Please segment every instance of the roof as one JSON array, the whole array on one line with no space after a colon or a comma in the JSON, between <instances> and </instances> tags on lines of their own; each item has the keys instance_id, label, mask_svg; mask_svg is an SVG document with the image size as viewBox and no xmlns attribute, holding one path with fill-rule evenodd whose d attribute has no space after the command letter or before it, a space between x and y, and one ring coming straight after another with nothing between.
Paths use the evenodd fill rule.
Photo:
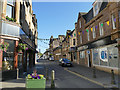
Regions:
<instances>
[{"instance_id":1,"label":"roof","mask_svg":"<svg viewBox=\"0 0 120 90\"><path fill-rule=\"evenodd\" d=\"M108 2L103 2L100 8L99 13L108 5Z\"/></svg>"},{"instance_id":2,"label":"roof","mask_svg":"<svg viewBox=\"0 0 120 90\"><path fill-rule=\"evenodd\" d=\"M87 23L93 18L94 18L93 12L93 8L91 8L88 13L87 13L84 15L81 16L86 20L86 24ZM99 13L107 6L108 2L102 2L102 4L100 8Z\"/></svg>"},{"instance_id":3,"label":"roof","mask_svg":"<svg viewBox=\"0 0 120 90\"><path fill-rule=\"evenodd\" d=\"M72 30L69 34L68 32L68 35L71 35L75 30L76 29Z\"/></svg>"},{"instance_id":4,"label":"roof","mask_svg":"<svg viewBox=\"0 0 120 90\"><path fill-rule=\"evenodd\" d=\"M86 14L81 16L83 16L83 17L86 21L87 24L94 16L93 15L93 8L91 8L91 10Z\"/></svg>"},{"instance_id":5,"label":"roof","mask_svg":"<svg viewBox=\"0 0 120 90\"><path fill-rule=\"evenodd\" d=\"M58 49L61 49L61 46L59 46L55 48L52 50L54 51Z\"/></svg>"}]
</instances>

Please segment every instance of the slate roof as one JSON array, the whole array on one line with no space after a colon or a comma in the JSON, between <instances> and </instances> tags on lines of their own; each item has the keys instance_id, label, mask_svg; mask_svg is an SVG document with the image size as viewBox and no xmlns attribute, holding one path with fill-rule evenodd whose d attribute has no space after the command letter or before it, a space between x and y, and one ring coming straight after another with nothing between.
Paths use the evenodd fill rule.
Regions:
<instances>
[{"instance_id":1,"label":"slate roof","mask_svg":"<svg viewBox=\"0 0 120 90\"><path fill-rule=\"evenodd\" d=\"M94 18L93 12L93 8L91 8L89 12L86 14L81 16L86 20L86 24L87 23L93 18ZM108 2L102 2L102 4L100 8L99 13L107 6Z\"/></svg>"},{"instance_id":2,"label":"slate roof","mask_svg":"<svg viewBox=\"0 0 120 90\"><path fill-rule=\"evenodd\" d=\"M99 11L99 14L108 4L108 2L103 2Z\"/></svg>"},{"instance_id":3,"label":"slate roof","mask_svg":"<svg viewBox=\"0 0 120 90\"><path fill-rule=\"evenodd\" d=\"M93 8L86 14L81 16L83 16L83 17L86 21L87 24L94 16L93 15Z\"/></svg>"}]
</instances>

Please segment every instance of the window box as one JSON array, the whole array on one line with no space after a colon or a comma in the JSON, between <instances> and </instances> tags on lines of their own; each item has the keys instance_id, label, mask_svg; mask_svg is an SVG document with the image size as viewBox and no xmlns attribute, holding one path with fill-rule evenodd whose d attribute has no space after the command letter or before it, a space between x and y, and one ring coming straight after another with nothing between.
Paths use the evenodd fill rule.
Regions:
<instances>
[{"instance_id":1,"label":"window box","mask_svg":"<svg viewBox=\"0 0 120 90\"><path fill-rule=\"evenodd\" d=\"M10 18L7 16L6 15L6 20L13 21L11 22L16 22L16 19Z\"/></svg>"}]
</instances>

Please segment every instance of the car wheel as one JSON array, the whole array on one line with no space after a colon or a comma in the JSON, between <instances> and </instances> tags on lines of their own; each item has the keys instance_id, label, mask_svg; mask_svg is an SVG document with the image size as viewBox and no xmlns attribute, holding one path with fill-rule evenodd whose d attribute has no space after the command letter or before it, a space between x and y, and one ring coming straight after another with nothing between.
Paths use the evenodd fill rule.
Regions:
<instances>
[{"instance_id":1,"label":"car wheel","mask_svg":"<svg viewBox=\"0 0 120 90\"><path fill-rule=\"evenodd\" d=\"M64 64L62 64L62 67L64 67Z\"/></svg>"}]
</instances>

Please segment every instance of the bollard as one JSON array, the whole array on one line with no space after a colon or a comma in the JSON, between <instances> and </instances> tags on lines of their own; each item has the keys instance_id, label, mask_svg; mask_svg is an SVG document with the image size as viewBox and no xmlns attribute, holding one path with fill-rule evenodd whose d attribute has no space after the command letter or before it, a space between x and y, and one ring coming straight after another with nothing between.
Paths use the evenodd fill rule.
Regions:
<instances>
[{"instance_id":1,"label":"bollard","mask_svg":"<svg viewBox=\"0 0 120 90\"><path fill-rule=\"evenodd\" d=\"M19 69L17 67L17 79L19 79Z\"/></svg>"},{"instance_id":2,"label":"bollard","mask_svg":"<svg viewBox=\"0 0 120 90\"><path fill-rule=\"evenodd\" d=\"M48 68L46 68L46 80L49 80L48 73Z\"/></svg>"},{"instance_id":3,"label":"bollard","mask_svg":"<svg viewBox=\"0 0 120 90\"><path fill-rule=\"evenodd\" d=\"M52 70L51 77L51 88L55 88L54 79L55 81L55 72L56 71Z\"/></svg>"},{"instance_id":4,"label":"bollard","mask_svg":"<svg viewBox=\"0 0 120 90\"><path fill-rule=\"evenodd\" d=\"M94 65L93 68L93 78L96 78L96 70Z\"/></svg>"},{"instance_id":5,"label":"bollard","mask_svg":"<svg viewBox=\"0 0 120 90\"><path fill-rule=\"evenodd\" d=\"M111 84L115 84L115 81L114 72L112 68L111 73Z\"/></svg>"}]
</instances>

